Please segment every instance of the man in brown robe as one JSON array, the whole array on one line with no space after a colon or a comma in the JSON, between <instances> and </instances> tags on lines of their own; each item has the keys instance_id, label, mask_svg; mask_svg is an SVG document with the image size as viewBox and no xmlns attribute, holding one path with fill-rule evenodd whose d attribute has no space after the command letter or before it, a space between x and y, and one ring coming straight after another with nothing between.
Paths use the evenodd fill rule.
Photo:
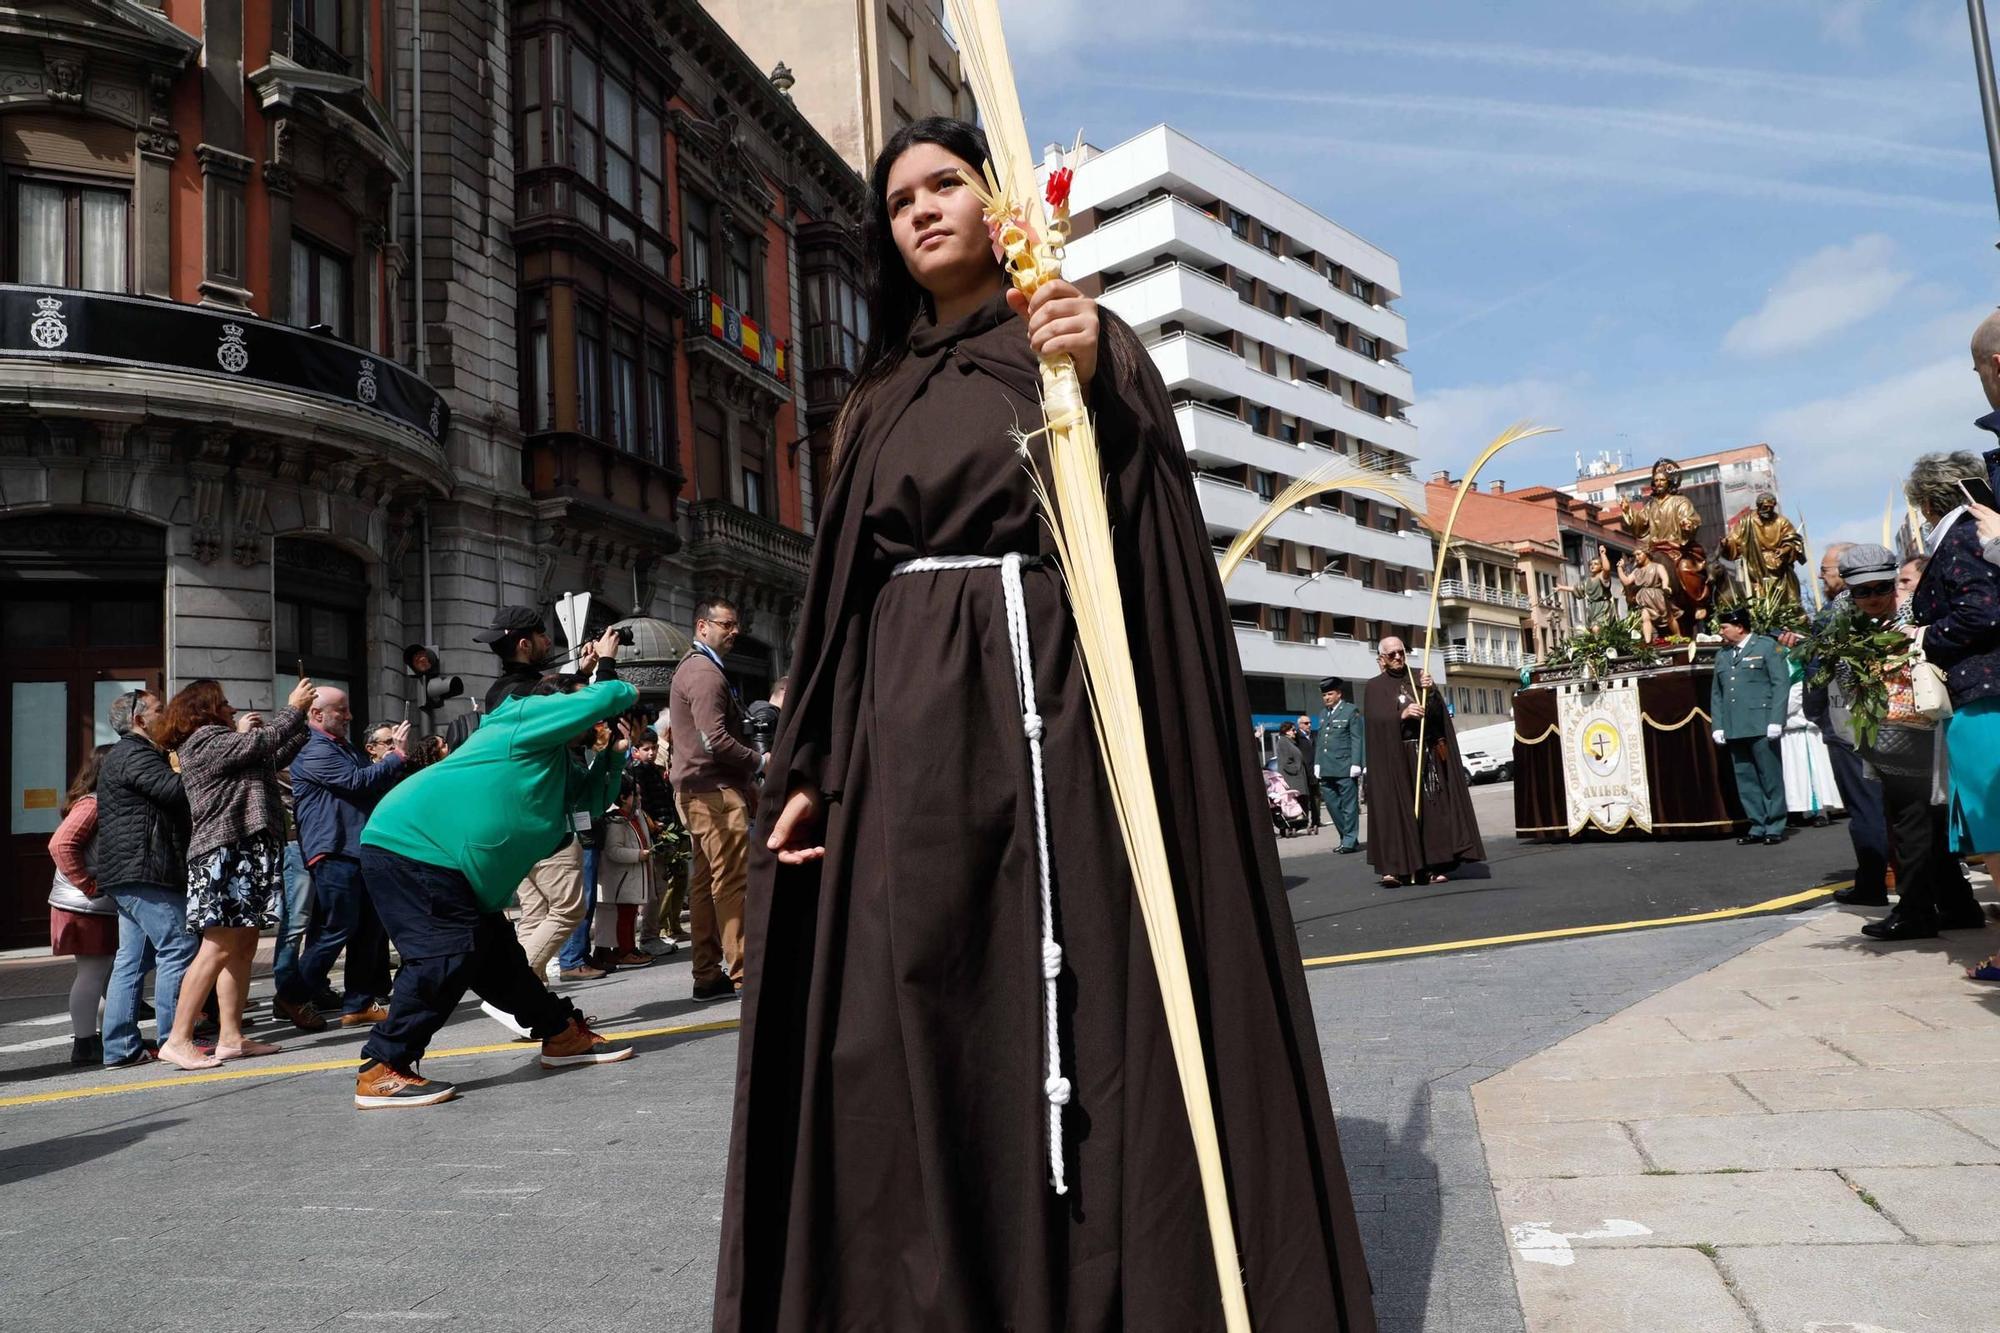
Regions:
<instances>
[{"instance_id":1,"label":"man in brown robe","mask_svg":"<svg viewBox=\"0 0 2000 1333\"><path fill-rule=\"evenodd\" d=\"M1364 687L1362 703L1368 760L1364 781L1368 806L1367 843L1370 861L1385 883L1441 882L1462 862L1485 860L1453 727L1443 696L1425 671L1419 679L1408 669L1406 645L1397 637L1383 639L1377 655L1382 672ZM1416 800L1420 729L1423 755L1423 792L1420 812Z\"/></svg>"}]
</instances>

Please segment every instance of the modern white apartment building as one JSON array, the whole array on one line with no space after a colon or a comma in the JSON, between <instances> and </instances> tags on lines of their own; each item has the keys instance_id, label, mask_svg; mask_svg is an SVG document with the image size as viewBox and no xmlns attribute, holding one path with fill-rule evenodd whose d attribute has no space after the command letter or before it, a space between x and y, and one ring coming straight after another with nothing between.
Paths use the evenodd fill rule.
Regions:
<instances>
[{"instance_id":1,"label":"modern white apartment building","mask_svg":"<svg viewBox=\"0 0 2000 1333\"><path fill-rule=\"evenodd\" d=\"M1070 193L1074 227L1064 273L1130 323L1146 342L1171 394L1213 543L1219 551L1252 523L1287 481L1313 473L1337 455L1408 475L1417 433L1405 414L1413 395L1411 375L1398 358L1409 343L1404 318L1392 308L1402 286L1395 258L1168 126L1158 125L1109 150L1088 150ZM1420 643L1433 547L1414 513L1369 496L1333 493L1281 518L1226 586L1254 713L1296 713L1318 706L1318 679L1334 674L1358 682L1376 673L1373 640L1391 632Z\"/></svg>"}]
</instances>

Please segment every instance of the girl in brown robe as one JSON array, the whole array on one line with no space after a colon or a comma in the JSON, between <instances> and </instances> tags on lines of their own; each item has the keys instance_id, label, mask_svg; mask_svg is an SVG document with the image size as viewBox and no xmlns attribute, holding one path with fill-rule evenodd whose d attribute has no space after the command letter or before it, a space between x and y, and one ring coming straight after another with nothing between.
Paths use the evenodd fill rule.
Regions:
<instances>
[{"instance_id":1,"label":"girl in brown robe","mask_svg":"<svg viewBox=\"0 0 2000 1333\"><path fill-rule=\"evenodd\" d=\"M1072 622L1013 429L1038 427L1036 350L1072 354L1096 415L1143 714L1201 1019L1250 1311L1258 1330L1373 1330L1372 1303L1293 931L1246 722L1249 710L1214 562L1165 390L1133 333L1064 283L1038 291L1033 307L1003 284L975 198L955 177L986 158L979 131L956 121L925 120L893 136L873 170L869 245L872 334L861 377L840 422L791 676L796 687L772 750L747 899L747 983L715 1305L718 1331L1220 1329L1221 1308L1189 1130L1148 945L1101 768ZM1066 1193L1052 1189L1036 794L998 569L896 570L913 558L1030 556L1021 576L1045 774L1047 842L1056 906L1058 1064L1068 1083L1058 1147Z\"/></svg>"}]
</instances>

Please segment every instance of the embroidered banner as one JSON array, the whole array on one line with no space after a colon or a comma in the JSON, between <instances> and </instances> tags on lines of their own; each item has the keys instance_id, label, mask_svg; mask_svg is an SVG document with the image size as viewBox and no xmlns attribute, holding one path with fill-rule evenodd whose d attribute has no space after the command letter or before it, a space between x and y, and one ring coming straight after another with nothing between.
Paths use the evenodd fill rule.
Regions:
<instances>
[{"instance_id":1,"label":"embroidered banner","mask_svg":"<svg viewBox=\"0 0 2000 1333\"><path fill-rule=\"evenodd\" d=\"M1604 682L1566 683L1558 687L1558 718L1567 802L1568 832L1573 836L1589 824L1614 835L1631 823L1650 834L1652 830L1651 800L1636 679L1629 678Z\"/></svg>"}]
</instances>

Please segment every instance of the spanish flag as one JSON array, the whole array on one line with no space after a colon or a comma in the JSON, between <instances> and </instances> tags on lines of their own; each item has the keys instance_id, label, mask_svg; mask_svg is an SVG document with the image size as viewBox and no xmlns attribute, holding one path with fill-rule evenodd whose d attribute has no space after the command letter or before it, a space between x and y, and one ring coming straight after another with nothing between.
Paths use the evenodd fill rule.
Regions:
<instances>
[{"instance_id":1,"label":"spanish flag","mask_svg":"<svg viewBox=\"0 0 2000 1333\"><path fill-rule=\"evenodd\" d=\"M757 324L746 316L740 319L741 335L741 349L745 359L754 364L761 360L761 336Z\"/></svg>"}]
</instances>

